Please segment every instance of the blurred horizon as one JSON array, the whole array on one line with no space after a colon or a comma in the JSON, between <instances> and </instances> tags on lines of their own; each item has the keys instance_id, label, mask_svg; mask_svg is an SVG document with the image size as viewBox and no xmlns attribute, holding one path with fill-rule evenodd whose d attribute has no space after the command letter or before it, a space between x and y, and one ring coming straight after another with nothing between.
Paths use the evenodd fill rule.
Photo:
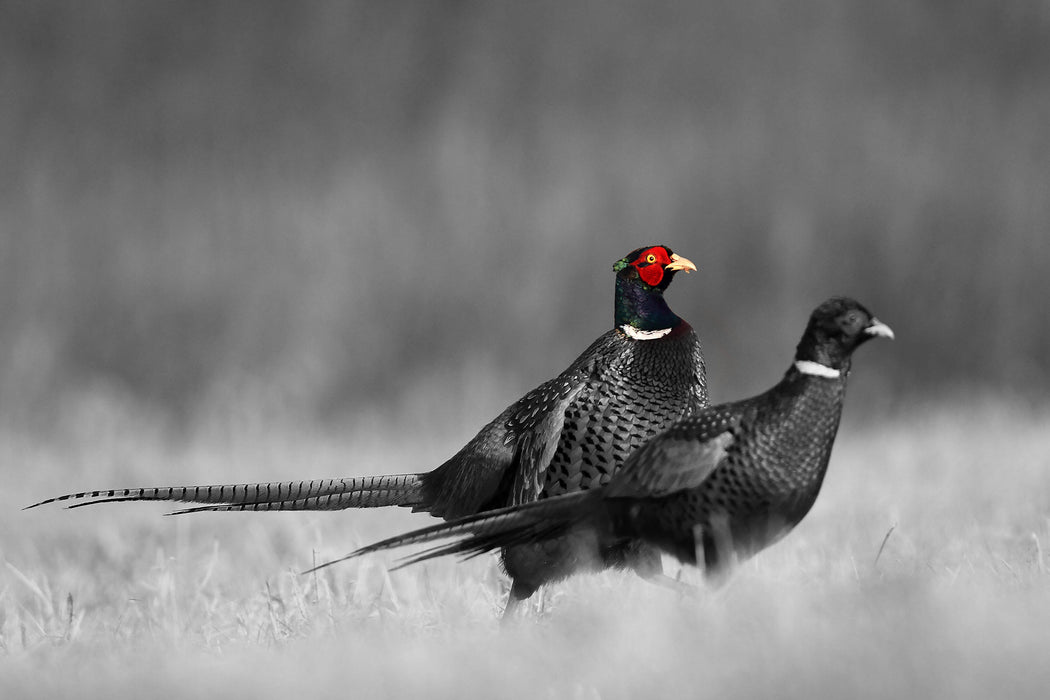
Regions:
<instances>
[{"instance_id":1,"label":"blurred horizon","mask_svg":"<svg viewBox=\"0 0 1050 700\"><path fill-rule=\"evenodd\" d=\"M849 411L887 412L904 403L1001 396L1042 403L1050 386L1050 196L1050 2L863 2L747 3L275 2L175 3L105 0L91 3L0 3L2 207L0 230L0 422L46 429L72 404L98 396L163 422L194 424L223 413L253 411L323 424L369 426L393 415L471 431L534 385L558 373L612 323L612 262L637 246L663 242L698 264L699 274L678 277L667 295L672 307L702 333L714 401L732 400L765 389L786 369L810 309L832 293L856 296L897 332L897 341L859 351Z\"/></svg>"}]
</instances>

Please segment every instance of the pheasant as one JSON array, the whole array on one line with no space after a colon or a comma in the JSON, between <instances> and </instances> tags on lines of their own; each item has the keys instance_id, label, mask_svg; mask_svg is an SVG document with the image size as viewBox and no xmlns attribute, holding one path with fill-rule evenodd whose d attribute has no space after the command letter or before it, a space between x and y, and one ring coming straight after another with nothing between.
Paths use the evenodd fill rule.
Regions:
<instances>
[{"instance_id":1,"label":"pheasant","mask_svg":"<svg viewBox=\"0 0 1050 700\"><path fill-rule=\"evenodd\" d=\"M891 329L851 298L831 298L813 312L787 373L772 389L752 398L710 407L680 421L652 439L632 455L605 486L483 513L394 537L360 549L337 561L387 549L453 537L460 538L418 554L404 565L448 554L472 556L497 548L520 547L524 543L559 543L576 551L576 571L601 568L608 551L636 541L653 546L687 564L701 567L709 579L720 580L739 562L779 540L804 518L818 496L839 424L852 352L873 337L894 338Z\"/></svg>"},{"instance_id":2,"label":"pheasant","mask_svg":"<svg viewBox=\"0 0 1050 700\"><path fill-rule=\"evenodd\" d=\"M692 327L669 308L663 294L678 271L696 271L695 264L661 244L637 249L615 263L614 327L596 339L564 372L531 391L502 412L451 458L431 472L250 484L95 490L51 498L29 507L70 500L81 501L69 507L119 501L172 501L207 504L175 512L219 511L326 510L403 505L447 520L596 487L606 483L632 452L652 436L707 405L706 372L699 339ZM533 593L540 582L561 576L575 566L572 552L548 543L506 547L503 562L512 582L508 612ZM637 542L608 548L606 565L630 567L646 578L661 581L662 569L658 552Z\"/></svg>"}]
</instances>

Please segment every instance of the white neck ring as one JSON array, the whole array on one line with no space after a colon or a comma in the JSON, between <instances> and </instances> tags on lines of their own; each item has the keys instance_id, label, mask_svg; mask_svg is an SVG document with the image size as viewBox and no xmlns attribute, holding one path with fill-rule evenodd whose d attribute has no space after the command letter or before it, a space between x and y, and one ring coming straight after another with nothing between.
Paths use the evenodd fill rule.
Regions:
<instances>
[{"instance_id":1,"label":"white neck ring","mask_svg":"<svg viewBox=\"0 0 1050 700\"><path fill-rule=\"evenodd\" d=\"M841 375L841 370L835 369L816 362L804 360L797 360L794 364L796 368L800 372L807 375L826 378L839 378Z\"/></svg>"},{"instance_id":2,"label":"white neck ring","mask_svg":"<svg viewBox=\"0 0 1050 700\"><path fill-rule=\"evenodd\" d=\"M619 327L626 335L636 340L654 340L665 336L671 332L672 328L659 329L655 330L643 330L635 328L627 323Z\"/></svg>"}]
</instances>

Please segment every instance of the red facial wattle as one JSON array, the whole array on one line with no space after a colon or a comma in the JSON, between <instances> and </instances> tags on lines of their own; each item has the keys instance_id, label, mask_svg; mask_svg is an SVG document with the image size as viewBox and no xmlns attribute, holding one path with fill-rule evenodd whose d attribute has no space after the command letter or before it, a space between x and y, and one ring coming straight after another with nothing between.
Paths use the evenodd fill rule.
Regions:
<instances>
[{"instance_id":1,"label":"red facial wattle","mask_svg":"<svg viewBox=\"0 0 1050 700\"><path fill-rule=\"evenodd\" d=\"M641 279L650 286L658 286L664 278L664 269L666 265L671 263L671 258L663 247L653 247L641 253L637 259L631 263L638 271Z\"/></svg>"},{"instance_id":2,"label":"red facial wattle","mask_svg":"<svg viewBox=\"0 0 1050 700\"><path fill-rule=\"evenodd\" d=\"M655 286L659 285L663 278L664 272L663 266L659 264L651 264L639 268L639 272L641 279L651 286Z\"/></svg>"}]
</instances>

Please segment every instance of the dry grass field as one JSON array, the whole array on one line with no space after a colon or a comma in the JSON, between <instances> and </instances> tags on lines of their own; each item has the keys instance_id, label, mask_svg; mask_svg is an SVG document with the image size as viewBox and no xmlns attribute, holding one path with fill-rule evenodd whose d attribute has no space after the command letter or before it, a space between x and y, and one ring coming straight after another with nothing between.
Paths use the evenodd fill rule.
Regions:
<instances>
[{"instance_id":1,"label":"dry grass field","mask_svg":"<svg viewBox=\"0 0 1050 700\"><path fill-rule=\"evenodd\" d=\"M872 426L847 416L824 490L813 512L790 537L743 566L727 586L686 600L619 572L580 577L548 590L540 610L506 630L497 623L505 586L493 557L460 564L448 559L388 574L389 559L369 558L303 576L296 572L380 536L428 522L427 516L387 511L304 514L213 514L167 518L161 504L125 504L70 511L19 508L41 497L85 486L121 485L170 473L192 481L364 473L379 463L394 471L432 462L455 446L453 437L390 442L375 433L339 436L296 428L241 428L223 436L199 435L175 443L135 416L96 404L81 433L58 443L5 434L1 459L18 467L19 477L0 495L0 522L5 532L0 590L0 689L5 697L198 697L223 693L262 697L566 697L570 698L693 697L1043 697L1050 678L1050 572L1050 412L989 400L966 406L915 405ZM702 586L694 569L681 575Z\"/></svg>"}]
</instances>

